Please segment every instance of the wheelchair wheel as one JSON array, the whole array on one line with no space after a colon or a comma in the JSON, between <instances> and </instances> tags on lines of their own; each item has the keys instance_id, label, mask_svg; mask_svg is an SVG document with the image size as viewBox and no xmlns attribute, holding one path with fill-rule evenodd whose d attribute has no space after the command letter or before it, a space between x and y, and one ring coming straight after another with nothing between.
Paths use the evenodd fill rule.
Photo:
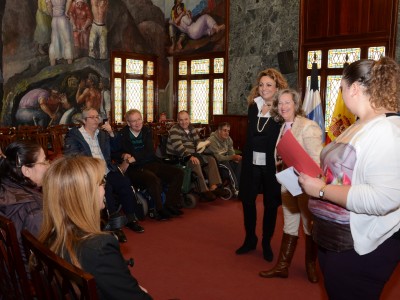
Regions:
<instances>
[{"instance_id":1,"label":"wheelchair wheel","mask_svg":"<svg viewBox=\"0 0 400 300\"><path fill-rule=\"evenodd\" d=\"M221 199L226 200L230 200L232 198L233 194L232 190L229 188L225 186L224 188L223 186L224 192L225 190L226 195L222 196L220 196Z\"/></svg>"},{"instance_id":2,"label":"wheelchair wheel","mask_svg":"<svg viewBox=\"0 0 400 300\"><path fill-rule=\"evenodd\" d=\"M137 201L138 207L142 209L143 215L141 216L137 216L139 219L143 220L146 216L148 213L148 204L147 200L140 192L136 192Z\"/></svg>"},{"instance_id":3,"label":"wheelchair wheel","mask_svg":"<svg viewBox=\"0 0 400 300\"><path fill-rule=\"evenodd\" d=\"M195 196L191 194L185 194L184 196L183 203L183 207L188 208L194 208L196 206L197 202L197 200Z\"/></svg>"}]
</instances>

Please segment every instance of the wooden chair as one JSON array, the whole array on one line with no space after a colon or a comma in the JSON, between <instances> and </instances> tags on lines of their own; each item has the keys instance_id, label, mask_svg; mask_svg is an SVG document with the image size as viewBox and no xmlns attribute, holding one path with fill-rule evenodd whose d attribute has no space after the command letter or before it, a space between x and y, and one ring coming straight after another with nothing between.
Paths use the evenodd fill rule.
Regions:
<instances>
[{"instance_id":1,"label":"wooden chair","mask_svg":"<svg viewBox=\"0 0 400 300\"><path fill-rule=\"evenodd\" d=\"M17 128L17 135L21 136L23 140L24 139L34 139L36 134L42 132L43 130L44 129L40 126L32 125L19 125Z\"/></svg>"},{"instance_id":2,"label":"wooden chair","mask_svg":"<svg viewBox=\"0 0 400 300\"><path fill-rule=\"evenodd\" d=\"M35 289L37 293L36 297L39 300L78 299L82 300L93 299L97 300L98 296L94 277L90 274L72 265L57 255L41 243L27 230L23 230L21 234L27 257L30 257L32 263L30 272Z\"/></svg>"},{"instance_id":3,"label":"wooden chair","mask_svg":"<svg viewBox=\"0 0 400 300\"><path fill-rule=\"evenodd\" d=\"M55 125L54 127L50 127L48 130L50 135L52 152L49 156L50 159L54 159L60 156L62 156L64 147L64 140L65 136L68 131L69 130L67 125Z\"/></svg>"},{"instance_id":4,"label":"wooden chair","mask_svg":"<svg viewBox=\"0 0 400 300\"><path fill-rule=\"evenodd\" d=\"M47 132L39 132L41 133L36 133L33 138L34 138L37 143L41 145L45 153L46 157L48 156L49 152L49 140L50 134Z\"/></svg>"},{"instance_id":5,"label":"wooden chair","mask_svg":"<svg viewBox=\"0 0 400 300\"><path fill-rule=\"evenodd\" d=\"M24 264L22 257L21 250L19 245L15 227L12 221L0 215L0 294L3 295L4 299L22 299L26 300L31 299L34 293L30 290L31 285L28 279Z\"/></svg>"},{"instance_id":6,"label":"wooden chair","mask_svg":"<svg viewBox=\"0 0 400 300\"><path fill-rule=\"evenodd\" d=\"M17 135L15 134L0 134L0 147L2 152L4 152L8 145L17 140Z\"/></svg>"}]
</instances>

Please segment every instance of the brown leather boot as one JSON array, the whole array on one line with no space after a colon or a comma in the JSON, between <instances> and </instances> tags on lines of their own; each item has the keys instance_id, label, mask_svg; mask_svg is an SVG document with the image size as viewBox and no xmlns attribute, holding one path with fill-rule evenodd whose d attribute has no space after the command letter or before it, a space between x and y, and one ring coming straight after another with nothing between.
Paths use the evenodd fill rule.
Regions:
<instances>
[{"instance_id":1,"label":"brown leather boot","mask_svg":"<svg viewBox=\"0 0 400 300\"><path fill-rule=\"evenodd\" d=\"M267 271L262 271L258 274L262 277L269 278L277 277L284 278L288 278L288 269L292 260L297 243L298 237L294 236L284 233L282 239L278 260L275 266L271 269Z\"/></svg>"},{"instance_id":2,"label":"brown leather boot","mask_svg":"<svg viewBox=\"0 0 400 300\"><path fill-rule=\"evenodd\" d=\"M305 258L306 270L308 278L309 281L313 283L317 283L319 279L317 273L316 268L317 250L317 246L313 240L312 236L310 235L306 235L306 245Z\"/></svg>"}]
</instances>

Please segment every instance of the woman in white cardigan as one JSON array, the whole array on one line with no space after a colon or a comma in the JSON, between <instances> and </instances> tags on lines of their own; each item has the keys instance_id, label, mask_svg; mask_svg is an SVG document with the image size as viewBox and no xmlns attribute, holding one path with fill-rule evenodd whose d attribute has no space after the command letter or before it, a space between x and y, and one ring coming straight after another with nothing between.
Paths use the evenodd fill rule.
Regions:
<instances>
[{"instance_id":1,"label":"woman in white cardigan","mask_svg":"<svg viewBox=\"0 0 400 300\"><path fill-rule=\"evenodd\" d=\"M259 272L261 277L270 278L277 277L284 278L288 278L288 269L292 260L297 243L300 224L300 220L302 220L303 228L306 238L306 270L309 281L314 283L318 282L316 270L316 261L317 251L311 235L312 223L312 216L308 208L308 200L309 196L304 193L293 197L283 185L281 187L284 222L283 234L279 256L276 264L271 270ZM279 91L275 97L271 111L271 115L279 122L283 122L280 133L281 138L289 129L296 139L315 162L319 165L319 159L320 153L323 147L322 140L322 131L317 123L304 117L300 97L298 93L291 89L284 89ZM275 155L278 170L287 168L277 155Z\"/></svg>"},{"instance_id":2,"label":"woman in white cardigan","mask_svg":"<svg viewBox=\"0 0 400 300\"><path fill-rule=\"evenodd\" d=\"M340 87L344 101L349 110L357 116L358 120L323 150L321 154L321 166L325 177L321 179L300 174L299 181L306 193L312 197L309 202L310 209L314 216L313 237L319 246L318 257L329 299L379 299L384 286L400 261L400 162L399 158L400 148L400 118L399 114L400 76L400 67L392 58L383 57L376 61L364 59L354 62L344 69Z\"/></svg>"}]
</instances>

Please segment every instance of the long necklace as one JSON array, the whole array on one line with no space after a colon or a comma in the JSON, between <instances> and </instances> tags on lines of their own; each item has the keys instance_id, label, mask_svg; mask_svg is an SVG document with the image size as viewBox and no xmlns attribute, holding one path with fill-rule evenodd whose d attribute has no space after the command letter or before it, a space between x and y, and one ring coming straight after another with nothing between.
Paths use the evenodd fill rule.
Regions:
<instances>
[{"instance_id":1,"label":"long necklace","mask_svg":"<svg viewBox=\"0 0 400 300\"><path fill-rule=\"evenodd\" d=\"M258 116L257 129L257 130L260 134L264 129L268 122L270 118L271 117L268 117L267 121L266 121L260 130L259 126L260 118L262 117Z\"/></svg>"}]
</instances>

